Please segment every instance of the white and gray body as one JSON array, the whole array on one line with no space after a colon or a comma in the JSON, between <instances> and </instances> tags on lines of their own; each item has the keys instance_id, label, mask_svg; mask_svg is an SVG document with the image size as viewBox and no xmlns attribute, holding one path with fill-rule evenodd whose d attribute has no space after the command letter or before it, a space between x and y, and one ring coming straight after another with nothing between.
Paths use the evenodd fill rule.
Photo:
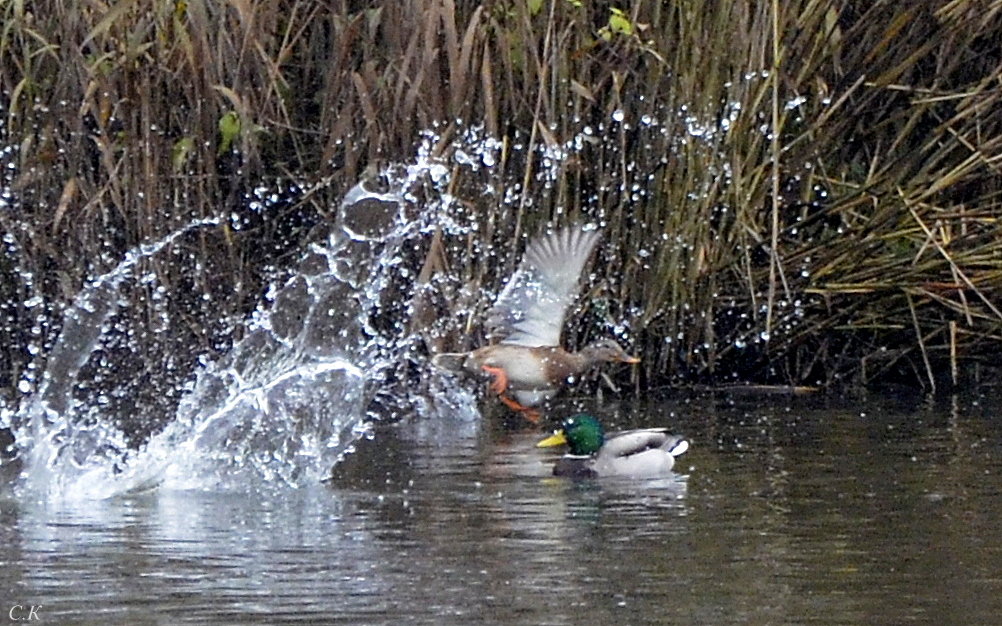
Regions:
<instances>
[{"instance_id":1,"label":"white and gray body","mask_svg":"<svg viewBox=\"0 0 1002 626\"><path fill-rule=\"evenodd\" d=\"M652 428L626 431L607 435L599 452L593 455L564 455L554 466L554 475L578 477L600 477L609 476L633 478L651 478L662 477L670 474L678 457L688 450L689 443L681 437L669 434L666 429Z\"/></svg>"}]
</instances>

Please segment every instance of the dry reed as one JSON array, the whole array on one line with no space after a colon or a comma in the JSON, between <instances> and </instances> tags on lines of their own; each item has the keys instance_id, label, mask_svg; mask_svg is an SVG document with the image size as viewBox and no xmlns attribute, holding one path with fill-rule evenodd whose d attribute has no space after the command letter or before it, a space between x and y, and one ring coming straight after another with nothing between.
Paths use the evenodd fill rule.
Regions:
<instances>
[{"instance_id":1,"label":"dry reed","mask_svg":"<svg viewBox=\"0 0 1002 626\"><path fill-rule=\"evenodd\" d=\"M587 219L604 223L605 241L568 340L572 345L619 327L644 361L637 384L744 381L818 385L900 378L931 388L971 374L970 364L997 364L1002 251L998 229L1002 103L999 5L973 1L853 3L810 0L604 3L419 0L398 3L290 0L261 2L39 0L0 7L0 83L8 114L1 129L8 208L0 208L0 229L11 239L0 258L0 387L11 389L27 364L26 345L51 343L58 313L87 278L114 266L124 250L206 215L233 215L233 227L185 240L175 263L150 263L176 300L157 304L139 286L132 294L140 318L163 306L176 321L161 353L185 354L173 379L188 377L195 354L227 347L226 320L254 306L265 273L294 254L348 186L383 163L409 159L420 130L438 128L437 156L447 161L463 128L480 125L505 146L495 167L475 172L456 169L455 194L468 205L471 233L439 235L434 249L442 264L413 259L451 297L437 303L457 317L437 324L433 342L449 342L515 262L517 244L548 221ZM266 214L252 209L261 183L284 191ZM176 380L168 380L137 403L170 403ZM43 318L22 304L36 294L46 302ZM546 152L574 145L553 170ZM481 252L492 248L513 252L498 260ZM307 198L298 189L322 181ZM29 287L19 275L38 277Z\"/></svg>"}]
</instances>

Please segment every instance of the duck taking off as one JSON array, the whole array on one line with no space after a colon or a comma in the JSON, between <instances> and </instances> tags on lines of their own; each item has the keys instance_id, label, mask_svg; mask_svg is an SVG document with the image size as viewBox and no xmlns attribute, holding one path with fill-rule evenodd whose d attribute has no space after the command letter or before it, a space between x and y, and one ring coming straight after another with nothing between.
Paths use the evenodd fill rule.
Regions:
<instances>
[{"instance_id":1,"label":"duck taking off","mask_svg":"<svg viewBox=\"0 0 1002 626\"><path fill-rule=\"evenodd\" d=\"M630 355L612 339L601 339L576 352L570 352L561 347L561 333L568 310L578 295L580 276L600 237L599 231L573 225L536 238L528 246L518 269L509 279L497 300L488 312L485 326L492 337L500 337L500 342L463 353L440 353L433 358L433 364L445 369L476 374L486 372L493 378L489 388L508 406L522 413L529 421L538 422L539 414L530 407L537 406L557 393L567 380L602 362L638 363L639 359Z\"/></svg>"}]
</instances>

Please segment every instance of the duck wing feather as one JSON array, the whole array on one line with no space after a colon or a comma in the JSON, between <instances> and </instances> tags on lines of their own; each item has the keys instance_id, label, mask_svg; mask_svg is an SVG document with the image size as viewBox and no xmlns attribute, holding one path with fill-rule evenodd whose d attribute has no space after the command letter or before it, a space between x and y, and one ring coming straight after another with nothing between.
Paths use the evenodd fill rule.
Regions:
<instances>
[{"instance_id":1,"label":"duck wing feather","mask_svg":"<svg viewBox=\"0 0 1002 626\"><path fill-rule=\"evenodd\" d=\"M518 269L511 277L488 314L486 328L492 336L501 338L502 343L532 347L543 346L559 346L562 328L569 308L578 295L580 275L600 236L599 230L585 230L577 224L535 239L528 246Z\"/></svg>"},{"instance_id":2,"label":"duck wing feather","mask_svg":"<svg viewBox=\"0 0 1002 626\"><path fill-rule=\"evenodd\" d=\"M661 448L674 439L664 428L650 428L625 431L607 435L600 454L615 457L627 457L647 450Z\"/></svg>"}]
</instances>

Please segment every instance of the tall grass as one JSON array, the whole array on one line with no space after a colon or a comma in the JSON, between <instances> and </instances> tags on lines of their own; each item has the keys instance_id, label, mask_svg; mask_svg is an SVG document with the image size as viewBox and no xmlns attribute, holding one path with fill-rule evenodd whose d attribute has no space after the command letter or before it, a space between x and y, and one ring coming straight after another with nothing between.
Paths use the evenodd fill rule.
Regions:
<instances>
[{"instance_id":1,"label":"tall grass","mask_svg":"<svg viewBox=\"0 0 1002 626\"><path fill-rule=\"evenodd\" d=\"M435 279L447 296L437 304L455 315L430 342L455 348L467 313L487 306L472 295L497 287L517 260L517 246L548 221L599 220L606 236L567 341L573 345L621 326L644 361L636 384L744 381L818 385L897 378L929 387L960 381L972 364L995 363L1001 328L999 231L1000 7L973 0L876 2L636 0L630 3L415 0L395 3L303 0L207 2L41 0L0 5L0 82L8 113L0 130L9 207L0 209L0 228L11 240L0 257L0 387L11 389L28 361L27 345L51 342L59 312L87 278L113 267L126 249L206 215L234 215L231 227L182 241L172 263L149 263L175 298L164 304L137 286L131 315L148 316L163 306L174 320L168 345L181 379L198 353L226 347L225 318L245 312L258 298L263 272L294 254L348 186L388 162L409 158L420 130L438 128L438 157L451 159L457 135L477 124L502 142L501 158L490 170L458 171L454 192L469 208L474 231L464 238L444 233L434 250L451 273ZM255 210L253 190L261 185L284 190L269 211ZM175 379L145 388L146 402L170 404ZM137 367L156 368L155 353L137 356ZM21 304L40 295L49 314ZM500 260L485 253L492 248L512 251ZM554 176L546 159L561 163Z\"/></svg>"}]
</instances>

